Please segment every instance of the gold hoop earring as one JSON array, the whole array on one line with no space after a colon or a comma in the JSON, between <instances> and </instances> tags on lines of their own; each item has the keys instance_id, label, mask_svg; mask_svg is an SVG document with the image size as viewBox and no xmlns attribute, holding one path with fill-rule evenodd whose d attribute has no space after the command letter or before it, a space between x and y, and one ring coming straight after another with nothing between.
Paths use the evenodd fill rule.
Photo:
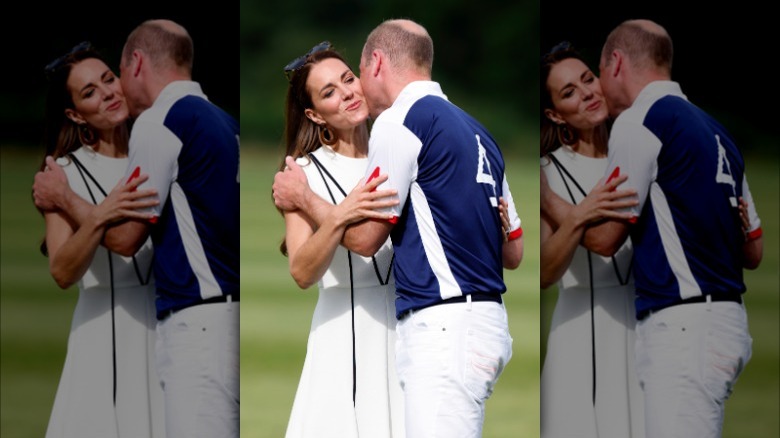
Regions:
<instances>
[{"instance_id":1,"label":"gold hoop earring","mask_svg":"<svg viewBox=\"0 0 780 438\"><path fill-rule=\"evenodd\" d=\"M97 140L97 137L94 131L88 127L86 123L84 124L79 124L77 127L77 131L79 139L83 145L87 145L91 146L95 144Z\"/></svg>"},{"instance_id":2,"label":"gold hoop earring","mask_svg":"<svg viewBox=\"0 0 780 438\"><path fill-rule=\"evenodd\" d=\"M318 137L320 141L323 145L331 146L335 144L337 140L334 134L328 129L326 125L318 125Z\"/></svg>"},{"instance_id":3,"label":"gold hoop earring","mask_svg":"<svg viewBox=\"0 0 780 438\"><path fill-rule=\"evenodd\" d=\"M575 132L565 123L557 124L557 134L558 138L561 143L569 146L573 145L578 141L577 136Z\"/></svg>"}]
</instances>

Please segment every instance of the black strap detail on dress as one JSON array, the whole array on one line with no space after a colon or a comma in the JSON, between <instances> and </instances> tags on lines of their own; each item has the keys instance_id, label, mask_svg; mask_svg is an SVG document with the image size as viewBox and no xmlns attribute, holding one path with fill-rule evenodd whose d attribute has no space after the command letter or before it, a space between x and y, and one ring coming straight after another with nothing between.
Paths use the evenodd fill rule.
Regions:
<instances>
[{"instance_id":1,"label":"black strap detail on dress","mask_svg":"<svg viewBox=\"0 0 780 438\"><path fill-rule=\"evenodd\" d=\"M595 315L594 311L595 303L595 292L591 251L586 249L589 273L590 305L591 344L592 355L591 353L592 377L592 403L595 407L596 402L597 388L596 381L597 377L596 366L596 350L595 327ZM588 196L579 184L554 155L548 154L559 173L573 204L578 205L564 174L572 181L582 194L584 196Z\"/></svg>"},{"instance_id":2,"label":"black strap detail on dress","mask_svg":"<svg viewBox=\"0 0 780 438\"><path fill-rule=\"evenodd\" d=\"M86 180L85 175L86 174L105 198L108 196L106 191L102 187L95 178L73 153L67 154L72 161L73 161L82 177L92 199L94 204L97 205L96 199L89 185ZM135 255L132 255L132 260L135 272L140 284L143 285L148 285L151 278L153 263L150 263L145 278L142 274ZM152 257L154 257L153 253Z\"/></svg>"},{"instance_id":3,"label":"black strap detail on dress","mask_svg":"<svg viewBox=\"0 0 780 438\"><path fill-rule=\"evenodd\" d=\"M548 155L556 167L564 183L572 201L572 203L576 205L577 203L569 186L566 179L563 174L565 173L583 196L587 196L587 194L571 174L553 154L548 154ZM625 278L621 275L618 264L614 255L611 257L612 263L615 273L620 285L627 285L632 271L633 264L629 262L629 266Z\"/></svg>"},{"instance_id":4,"label":"black strap detail on dress","mask_svg":"<svg viewBox=\"0 0 780 438\"><path fill-rule=\"evenodd\" d=\"M357 365L356 354L355 313L353 270L351 255L351 251L347 250L347 254L350 280L351 327L352 347L352 367L353 381L352 390L353 408L356 404ZM325 176L326 174L346 198L346 194L335 179L314 155L310 154L309 156L320 174L333 203L335 205L337 204L335 197Z\"/></svg>"},{"instance_id":5,"label":"black strap detail on dress","mask_svg":"<svg viewBox=\"0 0 780 438\"><path fill-rule=\"evenodd\" d=\"M107 249L109 271L110 287L111 319L112 358L113 398L113 403L116 407L117 383L117 369L116 346L116 333L115 310L115 297L114 280L112 258L112 252ZM89 172L83 164L76 158L74 154L70 153L69 156L73 161L83 180L92 200L93 204L97 205L96 198L85 176L85 172L101 192L106 196L105 192L93 176Z\"/></svg>"},{"instance_id":6,"label":"black strap detail on dress","mask_svg":"<svg viewBox=\"0 0 780 438\"><path fill-rule=\"evenodd\" d=\"M346 198L348 195L333 176L313 154L310 154L309 156L317 168L323 180L334 205L337 203L329 185L325 178L325 174L329 178L344 197ZM389 281L390 276L394 259L394 254L393 252L387 273L384 278L382 276L379 269L375 256L371 257L375 272L380 285L387 285Z\"/></svg>"}]
</instances>

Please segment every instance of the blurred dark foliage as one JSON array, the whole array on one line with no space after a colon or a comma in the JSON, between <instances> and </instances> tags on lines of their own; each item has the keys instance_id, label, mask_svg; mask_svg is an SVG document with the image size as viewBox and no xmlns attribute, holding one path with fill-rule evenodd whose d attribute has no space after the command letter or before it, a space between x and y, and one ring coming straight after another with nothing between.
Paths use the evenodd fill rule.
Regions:
<instances>
[{"instance_id":1,"label":"blurred dark foliage","mask_svg":"<svg viewBox=\"0 0 780 438\"><path fill-rule=\"evenodd\" d=\"M284 121L283 110L287 84L282 66L321 41L328 40L345 55L354 70L358 69L362 47L368 33L383 20L393 18L410 18L424 25L433 38L435 55L433 78L441 83L450 100L473 114L490 129L505 149L517 148L521 137L537 127L538 81L537 63L539 58L539 3L535 1L513 1L489 0L480 2L451 0L377 2L364 0L308 1L261 3L255 1L241 0L241 110L242 140L257 141L277 148L281 139Z\"/></svg>"},{"instance_id":2,"label":"blurred dark foliage","mask_svg":"<svg viewBox=\"0 0 780 438\"><path fill-rule=\"evenodd\" d=\"M78 2L56 2L45 4L31 2L14 4L13 12L4 13L0 29L4 49L0 80L0 146L7 145L42 148L44 107L47 84L43 69L46 64L65 53L81 41L89 40L107 57L110 67L118 74L119 59L127 35L144 20L162 18L171 19L186 27L194 41L195 53L193 76L201 85L208 98L233 115L239 118L239 69L238 30L239 2L224 2L217 7L196 7L194 2L141 0L125 3L110 3L83 0Z\"/></svg>"},{"instance_id":3,"label":"blurred dark foliage","mask_svg":"<svg viewBox=\"0 0 780 438\"><path fill-rule=\"evenodd\" d=\"M652 2L628 2L621 0L606 0L596 3L565 1L543 2L541 6L541 52L545 53L561 40L567 40L574 44L590 62L591 68L597 72L602 45L611 30L626 19L650 19L665 27L673 40L674 52L672 79L679 82L689 100L712 115L731 132L740 147L747 152L753 151L777 156L777 136L770 136L770 127L774 122L777 112L773 104L773 73L768 73L768 61L776 51L774 47L777 37L769 35L773 25L768 22L770 15L766 6L750 1L724 7L713 4L689 5L670 0L656 0Z\"/></svg>"}]
</instances>

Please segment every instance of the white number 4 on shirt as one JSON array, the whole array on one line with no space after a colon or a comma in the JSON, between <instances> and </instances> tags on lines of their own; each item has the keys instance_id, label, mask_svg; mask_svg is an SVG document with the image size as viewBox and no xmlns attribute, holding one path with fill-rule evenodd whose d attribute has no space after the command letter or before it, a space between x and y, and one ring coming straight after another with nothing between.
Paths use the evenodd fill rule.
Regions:
<instances>
[{"instance_id":1,"label":"white number 4 on shirt","mask_svg":"<svg viewBox=\"0 0 780 438\"><path fill-rule=\"evenodd\" d=\"M726 149L722 146L719 135L715 135L718 146L718 162L716 176L716 182L730 185L731 187L733 196L728 197L732 207L737 207L737 203L735 187L735 182L732 176L729 162L726 155Z\"/></svg>"},{"instance_id":2,"label":"white number 4 on shirt","mask_svg":"<svg viewBox=\"0 0 780 438\"><path fill-rule=\"evenodd\" d=\"M491 205L494 207L498 207L495 186L496 184L492 174L489 161L487 159L486 150L481 143L479 135L475 135L477 141L479 156L477 169L476 182L479 183L491 185L493 194L490 198Z\"/></svg>"}]
</instances>

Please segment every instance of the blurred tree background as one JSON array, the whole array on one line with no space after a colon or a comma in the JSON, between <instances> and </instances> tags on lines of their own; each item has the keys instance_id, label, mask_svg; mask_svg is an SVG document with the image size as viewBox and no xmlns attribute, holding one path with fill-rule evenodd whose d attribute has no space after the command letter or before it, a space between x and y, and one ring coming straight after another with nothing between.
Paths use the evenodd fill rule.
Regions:
<instances>
[{"instance_id":1,"label":"blurred tree background","mask_svg":"<svg viewBox=\"0 0 780 438\"><path fill-rule=\"evenodd\" d=\"M433 38L435 51L433 79L440 82L449 99L474 115L491 131L505 151L529 147L535 149L535 145L521 145L521 135L537 128L536 110L539 98L536 86L538 75L536 67L539 54L539 2L492 0L477 2L462 0L434 0L422 2L413 0L385 1L356 0L264 2L242 0L240 24L241 42L241 111L242 145L262 144L267 147L280 148L284 120L283 111L287 83L282 69L289 61L303 54L320 41L329 40L347 59L353 69L357 71L363 44L368 33L383 20L391 18L411 18L424 25Z\"/></svg>"}]
</instances>

